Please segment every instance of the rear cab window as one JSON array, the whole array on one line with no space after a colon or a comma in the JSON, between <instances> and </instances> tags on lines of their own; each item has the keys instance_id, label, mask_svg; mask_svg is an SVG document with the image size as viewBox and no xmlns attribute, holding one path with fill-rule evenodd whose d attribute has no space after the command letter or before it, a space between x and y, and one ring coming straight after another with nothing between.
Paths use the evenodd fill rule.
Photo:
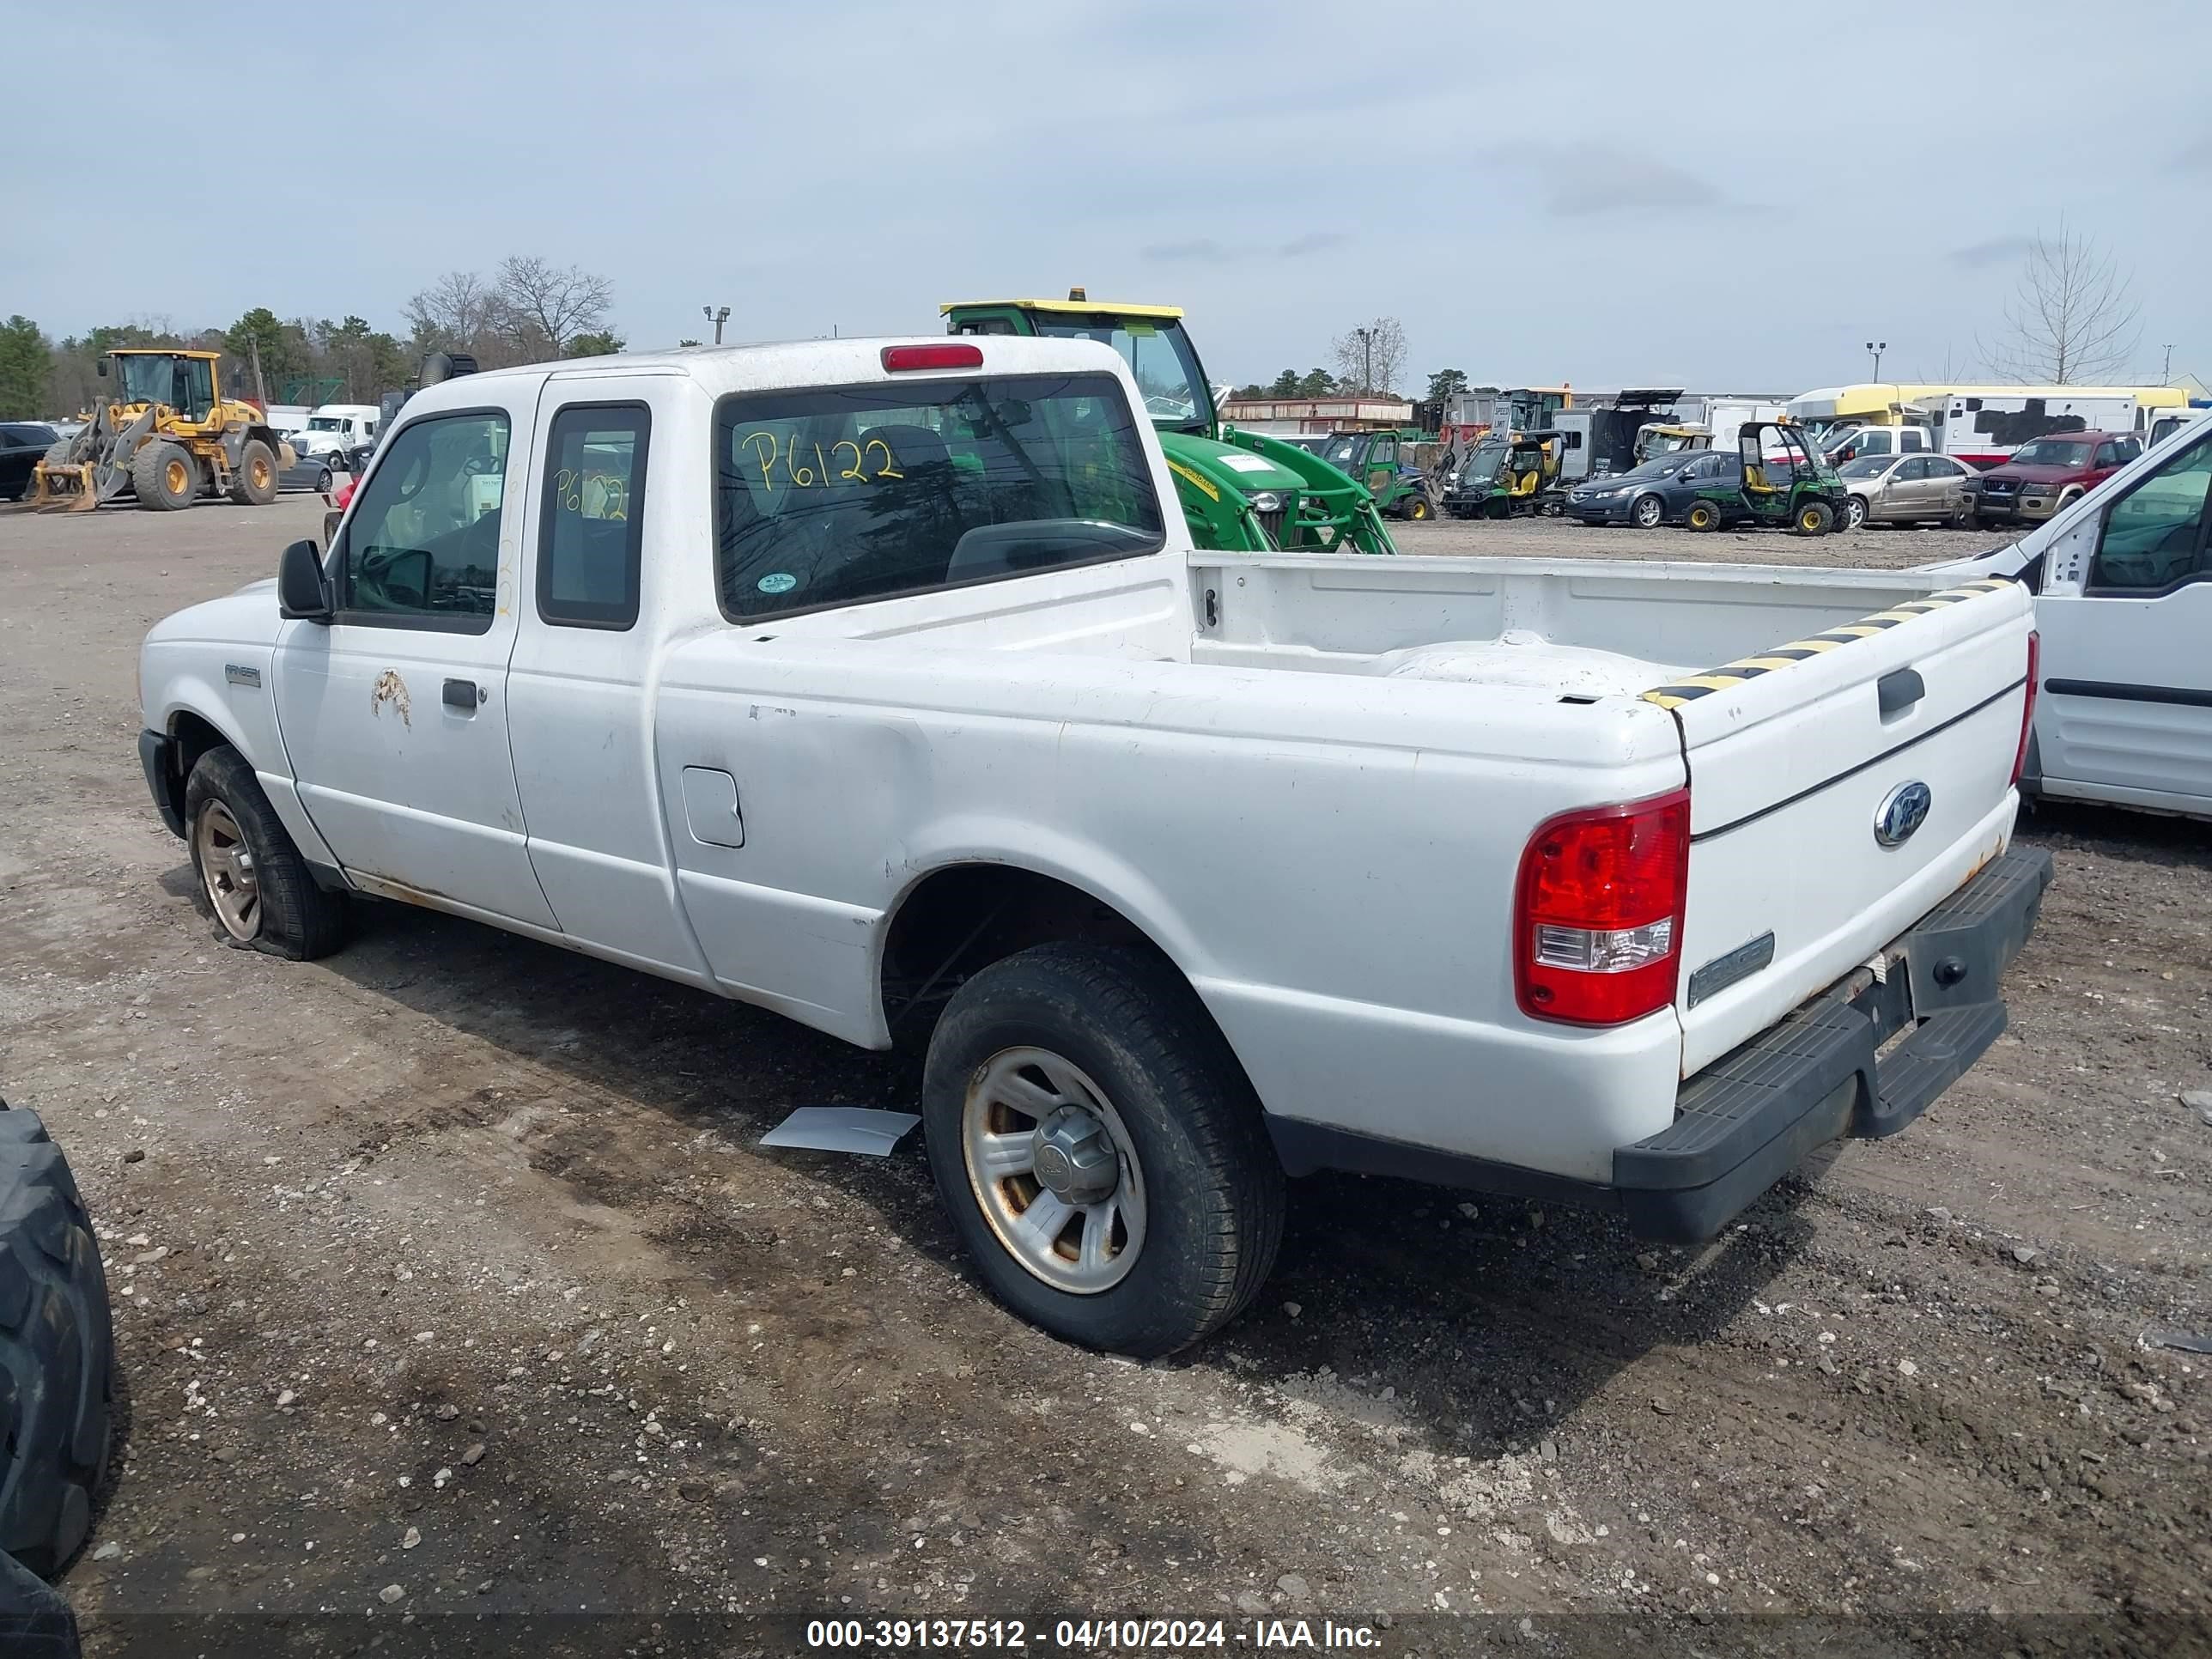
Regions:
<instances>
[{"instance_id":1,"label":"rear cab window","mask_svg":"<svg viewBox=\"0 0 2212 1659\"><path fill-rule=\"evenodd\" d=\"M1165 545L1165 521L1122 383L1109 374L1076 374L951 379L725 396L715 407L717 588L726 617L753 620L1154 553Z\"/></svg>"},{"instance_id":2,"label":"rear cab window","mask_svg":"<svg viewBox=\"0 0 2212 1659\"><path fill-rule=\"evenodd\" d=\"M643 495L650 434L650 413L642 404L566 404L554 415L548 436L537 578L538 613L554 625L628 630L639 617Z\"/></svg>"}]
</instances>

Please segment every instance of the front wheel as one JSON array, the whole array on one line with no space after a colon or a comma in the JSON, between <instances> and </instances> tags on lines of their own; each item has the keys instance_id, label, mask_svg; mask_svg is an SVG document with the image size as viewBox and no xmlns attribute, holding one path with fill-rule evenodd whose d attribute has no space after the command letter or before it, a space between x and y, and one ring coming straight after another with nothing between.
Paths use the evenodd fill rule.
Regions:
<instances>
[{"instance_id":1,"label":"front wheel","mask_svg":"<svg viewBox=\"0 0 2212 1659\"><path fill-rule=\"evenodd\" d=\"M1835 526L1836 515L1832 508L1824 501L1814 501L1803 503L1797 510L1794 526L1800 535L1816 536L1826 533Z\"/></svg>"},{"instance_id":2,"label":"front wheel","mask_svg":"<svg viewBox=\"0 0 2212 1659\"><path fill-rule=\"evenodd\" d=\"M1285 1203L1284 1179L1249 1080L1195 993L1168 963L1127 949L1065 942L1036 946L996 963L969 980L948 1005L931 1041L925 1067L922 1108L928 1161L957 1235L994 1292L1018 1315L1064 1340L1144 1358L1175 1352L1212 1333L1245 1307L1273 1267Z\"/></svg>"},{"instance_id":3,"label":"front wheel","mask_svg":"<svg viewBox=\"0 0 2212 1659\"><path fill-rule=\"evenodd\" d=\"M1688 529L1698 532L1711 532L1719 530L1723 518L1717 504L1709 501L1699 501L1692 502L1686 511L1684 521Z\"/></svg>"},{"instance_id":4,"label":"front wheel","mask_svg":"<svg viewBox=\"0 0 2212 1659\"><path fill-rule=\"evenodd\" d=\"M1637 527L1648 530L1660 527L1664 522L1664 503L1658 495L1646 495L1638 497L1632 507L1631 520Z\"/></svg>"},{"instance_id":5,"label":"front wheel","mask_svg":"<svg viewBox=\"0 0 2212 1659\"><path fill-rule=\"evenodd\" d=\"M197 464L182 445L159 440L143 444L132 459L130 468L134 495L142 510L176 510L190 507L199 492L200 479Z\"/></svg>"},{"instance_id":6,"label":"front wheel","mask_svg":"<svg viewBox=\"0 0 2212 1659\"><path fill-rule=\"evenodd\" d=\"M217 747L201 756L186 783L185 822L197 881L196 903L216 925L221 937L232 945L295 960L313 959L335 951L343 941L346 915L343 896L319 887L243 757L231 747Z\"/></svg>"},{"instance_id":7,"label":"front wheel","mask_svg":"<svg viewBox=\"0 0 2212 1659\"><path fill-rule=\"evenodd\" d=\"M1416 495L1409 503L1407 515L1411 521L1426 521L1433 519L1435 515L1434 507L1425 496Z\"/></svg>"}]
</instances>

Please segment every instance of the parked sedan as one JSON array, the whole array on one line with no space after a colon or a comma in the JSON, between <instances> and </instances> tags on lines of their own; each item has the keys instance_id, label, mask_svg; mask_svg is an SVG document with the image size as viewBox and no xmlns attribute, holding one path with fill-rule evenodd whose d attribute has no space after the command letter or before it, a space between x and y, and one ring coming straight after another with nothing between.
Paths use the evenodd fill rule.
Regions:
<instances>
[{"instance_id":1,"label":"parked sedan","mask_svg":"<svg viewBox=\"0 0 2212 1659\"><path fill-rule=\"evenodd\" d=\"M1565 512L1587 526L1626 523L1645 530L1679 521L1698 489L1741 483L1741 461L1735 451L1680 451L1653 458L1627 472L1586 480L1568 492Z\"/></svg>"},{"instance_id":2,"label":"parked sedan","mask_svg":"<svg viewBox=\"0 0 2212 1659\"><path fill-rule=\"evenodd\" d=\"M333 456L328 453L312 455L295 451L296 460L279 472L279 490L312 490L320 493L328 491L331 483Z\"/></svg>"},{"instance_id":3,"label":"parked sedan","mask_svg":"<svg viewBox=\"0 0 2212 1659\"><path fill-rule=\"evenodd\" d=\"M30 487L33 471L52 446L60 440L51 426L32 422L0 422L0 501L20 500Z\"/></svg>"},{"instance_id":4,"label":"parked sedan","mask_svg":"<svg viewBox=\"0 0 2212 1659\"><path fill-rule=\"evenodd\" d=\"M1844 463L1838 472L1849 493L1846 527L1855 529L1869 523L1898 524L1933 521L1967 527L1972 523L1976 500L1973 470L1958 460L1938 454L1911 453L1900 455L1866 454Z\"/></svg>"}]
</instances>

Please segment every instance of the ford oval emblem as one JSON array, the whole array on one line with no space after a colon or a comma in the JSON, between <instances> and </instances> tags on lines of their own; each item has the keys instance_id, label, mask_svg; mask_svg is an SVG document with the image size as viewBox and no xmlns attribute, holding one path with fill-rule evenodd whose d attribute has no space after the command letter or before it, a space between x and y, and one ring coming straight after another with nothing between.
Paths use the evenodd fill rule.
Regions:
<instances>
[{"instance_id":1,"label":"ford oval emblem","mask_svg":"<svg viewBox=\"0 0 2212 1659\"><path fill-rule=\"evenodd\" d=\"M1875 813L1874 830L1876 841L1884 847L1897 847L1910 838L1925 822L1932 805L1932 792L1923 781L1913 781L1897 786L1883 799Z\"/></svg>"}]
</instances>

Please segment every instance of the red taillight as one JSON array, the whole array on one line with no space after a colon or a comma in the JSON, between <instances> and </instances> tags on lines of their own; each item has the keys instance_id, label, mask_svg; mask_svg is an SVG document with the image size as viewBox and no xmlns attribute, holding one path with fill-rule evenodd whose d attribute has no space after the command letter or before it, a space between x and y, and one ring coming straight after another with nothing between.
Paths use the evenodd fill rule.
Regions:
<instances>
[{"instance_id":1,"label":"red taillight","mask_svg":"<svg viewBox=\"0 0 2212 1659\"><path fill-rule=\"evenodd\" d=\"M1521 1010L1537 1018L1589 1024L1613 1024L1638 1018L1671 1004L1676 990L1690 834L1688 791L1682 789L1644 801L1582 810L1549 820L1531 838L1521 862L1513 932L1516 994Z\"/></svg>"},{"instance_id":2,"label":"red taillight","mask_svg":"<svg viewBox=\"0 0 2212 1659\"><path fill-rule=\"evenodd\" d=\"M2036 704L2039 674L2039 634L2032 629L2027 636L2027 674L2022 720L2015 757L2011 773L2010 784L2016 787L2021 779L2032 732L2033 720Z\"/></svg>"},{"instance_id":3,"label":"red taillight","mask_svg":"<svg viewBox=\"0 0 2212 1659\"><path fill-rule=\"evenodd\" d=\"M983 361L981 347L969 343L948 343L941 344L887 346L881 349L880 357L883 368L888 372L981 368Z\"/></svg>"}]
</instances>

